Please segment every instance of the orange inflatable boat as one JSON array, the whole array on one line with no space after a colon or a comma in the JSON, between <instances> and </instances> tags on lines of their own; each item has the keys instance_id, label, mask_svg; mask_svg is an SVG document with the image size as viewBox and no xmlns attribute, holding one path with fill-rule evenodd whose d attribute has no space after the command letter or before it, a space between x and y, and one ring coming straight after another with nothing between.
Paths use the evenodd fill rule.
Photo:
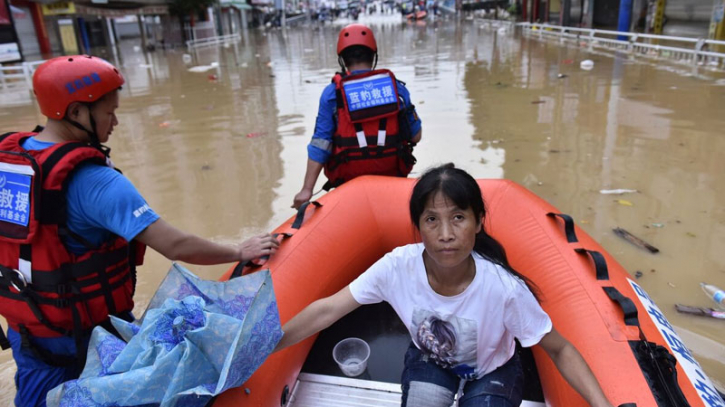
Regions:
<instances>
[{"instance_id":1,"label":"orange inflatable boat","mask_svg":"<svg viewBox=\"0 0 725 407\"><path fill-rule=\"evenodd\" d=\"M506 180L479 180L488 209L487 230L503 244L514 267L536 283L543 294L541 304L559 331L574 344L586 360L613 404L639 407L690 406L725 407L715 388L657 306L620 265L568 217L523 187ZM420 241L409 218L408 202L415 180L383 177L360 177L334 190L275 230L283 240L279 249L263 267L270 268L282 323L286 322L314 300L330 295L344 287L386 253L398 246ZM299 344L272 355L243 387L230 390L218 397L213 406L279 407L287 404L303 364L315 340L315 336ZM567 384L543 350L533 347L533 354L546 405L567 407L587 405L582 398ZM233 273L252 273L260 268L238 265L223 277L228 278Z\"/></svg>"}]
</instances>

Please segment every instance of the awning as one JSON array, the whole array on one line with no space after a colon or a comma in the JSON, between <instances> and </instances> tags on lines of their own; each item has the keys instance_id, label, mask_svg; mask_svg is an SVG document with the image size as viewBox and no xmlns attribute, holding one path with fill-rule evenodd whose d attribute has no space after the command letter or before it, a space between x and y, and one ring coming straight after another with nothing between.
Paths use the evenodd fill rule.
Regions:
<instances>
[{"instance_id":1,"label":"awning","mask_svg":"<svg viewBox=\"0 0 725 407\"><path fill-rule=\"evenodd\" d=\"M112 18L117 17L122 17L132 15L169 15L168 6L164 5L160 5L146 6L138 8L128 8L92 7L76 4L76 13L82 15L88 15Z\"/></svg>"},{"instance_id":2,"label":"awning","mask_svg":"<svg viewBox=\"0 0 725 407\"><path fill-rule=\"evenodd\" d=\"M251 10L252 8L253 7L244 0L221 0L220 3L222 7L232 7L236 8L240 10Z\"/></svg>"}]
</instances>

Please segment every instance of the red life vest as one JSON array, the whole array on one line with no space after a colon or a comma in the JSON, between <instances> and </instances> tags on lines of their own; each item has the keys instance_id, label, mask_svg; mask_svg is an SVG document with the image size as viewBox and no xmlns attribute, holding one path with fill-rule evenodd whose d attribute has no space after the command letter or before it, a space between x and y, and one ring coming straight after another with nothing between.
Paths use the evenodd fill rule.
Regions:
<instances>
[{"instance_id":1,"label":"red life vest","mask_svg":"<svg viewBox=\"0 0 725 407\"><path fill-rule=\"evenodd\" d=\"M134 305L132 297L135 289L135 266L142 264L145 246L134 241L131 245L120 236L82 255L71 254L63 243L64 239L72 238L89 245L84 239L69 231L66 226L66 187L73 172L82 162L108 166L106 155L85 143L75 142L59 143L43 150L29 151L22 148L20 143L37 133L13 133L0 136L0 312L11 328L22 333L40 337L76 336L107 320L108 316L130 312Z\"/></svg>"},{"instance_id":2,"label":"red life vest","mask_svg":"<svg viewBox=\"0 0 725 407\"><path fill-rule=\"evenodd\" d=\"M382 69L358 74L343 76L337 73L332 80L336 87L337 115L337 127L333 139L331 156L323 168L328 181L325 188L335 187L360 175L381 175L405 177L409 174L416 161L412 153L413 149L407 114L412 105L406 108L398 96L397 81L391 71Z\"/></svg>"}]
</instances>

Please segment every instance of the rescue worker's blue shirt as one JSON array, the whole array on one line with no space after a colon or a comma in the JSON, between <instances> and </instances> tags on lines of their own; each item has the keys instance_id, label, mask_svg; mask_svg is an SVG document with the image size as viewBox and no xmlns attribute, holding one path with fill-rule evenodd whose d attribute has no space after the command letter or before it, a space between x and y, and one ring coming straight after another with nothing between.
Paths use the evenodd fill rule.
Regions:
<instances>
[{"instance_id":1,"label":"rescue worker's blue shirt","mask_svg":"<svg viewBox=\"0 0 725 407\"><path fill-rule=\"evenodd\" d=\"M311 141L307 148L309 159L322 164L326 163L331 155L333 138L336 128L335 115L337 108L335 83L333 82L324 89L320 98L318 113L314 133ZM421 129L422 123L414 110L410 110L407 115L410 126L411 137L415 136ZM404 101L406 107L411 106L411 101L409 91L399 80L397 86L398 90L398 94ZM350 72L353 74L367 72L367 70L358 70Z\"/></svg>"},{"instance_id":2,"label":"rescue worker's blue shirt","mask_svg":"<svg viewBox=\"0 0 725 407\"><path fill-rule=\"evenodd\" d=\"M87 164L76 169L67 187L67 225L70 230L97 246L112 239L116 234L129 242L150 225L160 218L150 207L130 181L116 170L106 166ZM22 147L28 150L40 150L53 146L52 142L37 141L33 136L24 141ZM70 251L75 254L82 254L88 250L83 244L72 239L67 239L65 243Z\"/></svg>"}]
</instances>

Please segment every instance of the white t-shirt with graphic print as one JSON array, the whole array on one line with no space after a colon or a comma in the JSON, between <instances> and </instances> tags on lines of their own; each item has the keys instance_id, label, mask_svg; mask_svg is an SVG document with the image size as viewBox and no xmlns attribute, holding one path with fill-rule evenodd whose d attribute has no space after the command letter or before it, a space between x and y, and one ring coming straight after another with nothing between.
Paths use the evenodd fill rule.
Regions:
<instances>
[{"instance_id":1,"label":"white t-shirt with graphic print","mask_svg":"<svg viewBox=\"0 0 725 407\"><path fill-rule=\"evenodd\" d=\"M514 337L526 348L537 344L552 328L551 320L522 281L502 268L474 253L476 275L468 287L460 294L448 297L436 293L429 285L423 260L424 245L420 243L399 247L387 254L349 285L353 296L359 304L371 304L386 301L391 305L408 329L415 345L442 366L449 368L460 377L466 379L478 378L500 367L512 357L515 350Z\"/></svg>"}]
</instances>

